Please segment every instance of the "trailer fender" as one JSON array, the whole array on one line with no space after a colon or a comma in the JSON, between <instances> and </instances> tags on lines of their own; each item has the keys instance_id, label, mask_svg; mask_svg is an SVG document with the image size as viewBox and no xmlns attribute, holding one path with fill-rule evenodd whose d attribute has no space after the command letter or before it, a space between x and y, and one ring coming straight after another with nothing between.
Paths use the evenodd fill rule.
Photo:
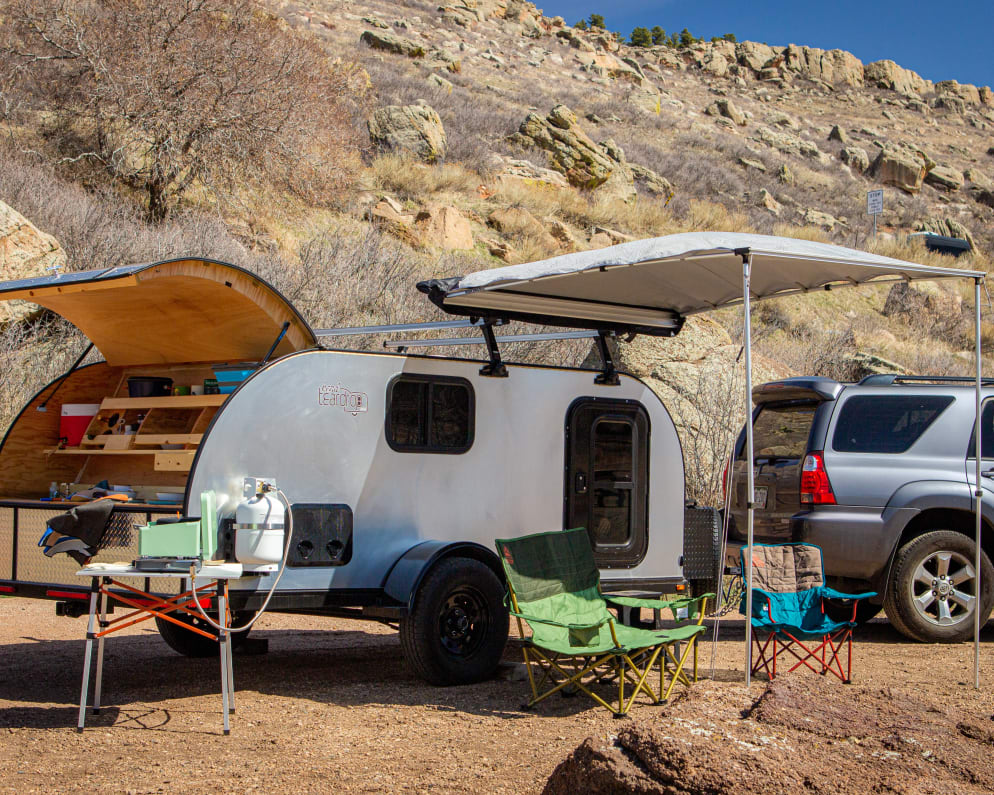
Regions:
<instances>
[{"instance_id":1,"label":"trailer fender","mask_svg":"<svg viewBox=\"0 0 994 795\"><path fill-rule=\"evenodd\" d=\"M489 566L503 583L504 579L503 570L495 553L480 544L472 542L449 542L432 540L423 542L413 547L398 559L387 574L383 587L385 594L412 609L414 598L423 579L433 565L445 558L454 557L465 557L475 559Z\"/></svg>"}]
</instances>

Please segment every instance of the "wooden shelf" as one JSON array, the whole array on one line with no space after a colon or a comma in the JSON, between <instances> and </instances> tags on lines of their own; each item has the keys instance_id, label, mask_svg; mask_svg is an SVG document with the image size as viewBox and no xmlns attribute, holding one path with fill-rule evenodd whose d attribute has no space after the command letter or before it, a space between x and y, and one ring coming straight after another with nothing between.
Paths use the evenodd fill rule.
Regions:
<instances>
[{"instance_id":1,"label":"wooden shelf","mask_svg":"<svg viewBox=\"0 0 994 795\"><path fill-rule=\"evenodd\" d=\"M187 434L138 434L134 436L134 445L188 444L199 445L203 437L203 433L189 433Z\"/></svg>"},{"instance_id":2,"label":"wooden shelf","mask_svg":"<svg viewBox=\"0 0 994 795\"><path fill-rule=\"evenodd\" d=\"M154 469L160 471L173 471L188 472L191 468L197 450L166 450L150 448L142 449L132 448L128 449L116 450L66 448L62 449L49 449L44 452L51 454L64 455L95 456L145 455L154 455Z\"/></svg>"},{"instance_id":3,"label":"wooden shelf","mask_svg":"<svg viewBox=\"0 0 994 795\"><path fill-rule=\"evenodd\" d=\"M136 398L127 397L105 398L100 405L100 411L109 410L147 409L158 408L176 408L189 409L221 406L230 395L224 394L211 394L207 395L165 396L154 397Z\"/></svg>"}]
</instances>

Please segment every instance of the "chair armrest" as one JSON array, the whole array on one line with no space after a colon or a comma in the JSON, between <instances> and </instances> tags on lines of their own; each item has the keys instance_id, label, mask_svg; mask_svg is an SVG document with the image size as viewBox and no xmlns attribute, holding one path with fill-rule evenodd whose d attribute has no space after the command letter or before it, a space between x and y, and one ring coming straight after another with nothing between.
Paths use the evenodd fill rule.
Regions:
<instances>
[{"instance_id":1,"label":"chair armrest","mask_svg":"<svg viewBox=\"0 0 994 795\"><path fill-rule=\"evenodd\" d=\"M859 600L876 596L878 592L867 592L856 594L843 593L832 588L825 586L822 589L822 597L832 599L855 600Z\"/></svg>"},{"instance_id":2,"label":"chair armrest","mask_svg":"<svg viewBox=\"0 0 994 795\"><path fill-rule=\"evenodd\" d=\"M666 609L671 611L674 621L678 622L691 620L696 612L699 624L703 621L706 600L716 598L712 592L693 597L679 597L675 599L645 599L633 597L627 597L604 595L605 600L611 605L658 610ZM682 619L677 617L676 611L682 608L688 608L688 618ZM695 610L689 609L696 605Z\"/></svg>"}]
</instances>

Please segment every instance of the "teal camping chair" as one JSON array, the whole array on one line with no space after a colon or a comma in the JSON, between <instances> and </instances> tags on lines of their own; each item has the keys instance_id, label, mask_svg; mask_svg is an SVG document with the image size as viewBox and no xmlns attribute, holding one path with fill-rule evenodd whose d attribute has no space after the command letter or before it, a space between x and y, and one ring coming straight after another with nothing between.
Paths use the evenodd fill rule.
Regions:
<instances>
[{"instance_id":1,"label":"teal camping chair","mask_svg":"<svg viewBox=\"0 0 994 795\"><path fill-rule=\"evenodd\" d=\"M753 676L762 668L771 681L776 675L778 658L785 653L796 659L789 672L803 665L819 674L831 673L847 684L851 681L852 631L856 625L857 601L874 596L875 592L856 594L843 593L826 586L820 546L793 543L774 545L758 544L740 549L743 582L747 582L747 564L753 566L753 611L751 623L751 635L756 654L752 669ZM848 621L835 621L825 611L825 600L852 601L852 614ZM846 666L843 671L840 655L845 645L847 653ZM745 592L739 609L745 614Z\"/></svg>"},{"instance_id":2,"label":"teal camping chair","mask_svg":"<svg viewBox=\"0 0 994 795\"><path fill-rule=\"evenodd\" d=\"M530 708L556 692L580 690L619 717L625 716L640 692L644 692L653 704L667 700L677 680L689 685L691 681L682 668L693 649L696 680L697 640L707 630L702 624L707 595L674 601L605 598L600 592L598 571L585 528L495 540L506 576L511 613L516 618L520 636L525 639L522 620L533 630L522 649L533 697L525 707ZM685 615L698 618L665 630L647 630L621 624L608 609L609 601L622 606L672 610L674 618ZM616 681L617 706L594 691L595 685ZM657 662L659 667L659 691L653 690L647 679ZM668 688L663 691L667 669L672 677ZM633 687L626 698L626 682ZM685 643L686 647L681 654L678 647Z\"/></svg>"}]
</instances>

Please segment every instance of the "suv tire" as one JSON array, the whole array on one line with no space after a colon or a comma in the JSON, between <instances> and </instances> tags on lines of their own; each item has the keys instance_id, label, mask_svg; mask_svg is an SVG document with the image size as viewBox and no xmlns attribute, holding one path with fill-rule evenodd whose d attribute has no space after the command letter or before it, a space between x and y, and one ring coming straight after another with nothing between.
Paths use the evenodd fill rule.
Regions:
<instances>
[{"instance_id":1,"label":"suv tire","mask_svg":"<svg viewBox=\"0 0 994 795\"><path fill-rule=\"evenodd\" d=\"M984 552L981 556L981 591L979 603L965 604L967 598L976 596L976 578L974 569L975 549L973 540L959 532L948 530L934 530L913 538L899 549L895 558L884 607L893 625L903 634L923 642L962 642L973 636L973 609L981 609L981 625L987 621L994 601L994 568Z\"/></svg>"},{"instance_id":2,"label":"suv tire","mask_svg":"<svg viewBox=\"0 0 994 795\"><path fill-rule=\"evenodd\" d=\"M499 663L508 639L509 613L504 603L504 585L491 568L478 560L460 557L443 559L431 568L418 588L410 614L401 621L400 636L404 656L417 675L434 685L446 686L476 683L491 676Z\"/></svg>"}]
</instances>

